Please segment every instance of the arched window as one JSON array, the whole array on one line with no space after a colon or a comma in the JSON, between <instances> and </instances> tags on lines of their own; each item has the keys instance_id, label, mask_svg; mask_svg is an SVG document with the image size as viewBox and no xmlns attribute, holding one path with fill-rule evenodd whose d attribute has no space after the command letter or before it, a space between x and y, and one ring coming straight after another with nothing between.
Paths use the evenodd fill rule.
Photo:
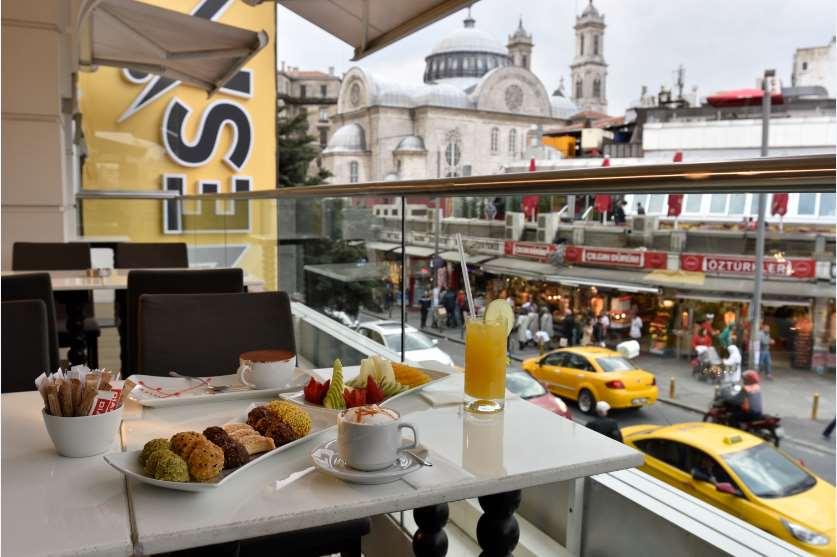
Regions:
<instances>
[{"instance_id":1,"label":"arched window","mask_svg":"<svg viewBox=\"0 0 837 557\"><path fill-rule=\"evenodd\" d=\"M584 35L580 35L579 38L579 55L583 56L584 54Z\"/></svg>"},{"instance_id":2,"label":"arched window","mask_svg":"<svg viewBox=\"0 0 837 557\"><path fill-rule=\"evenodd\" d=\"M470 66L470 59L468 58L464 58L463 63L463 69L467 70Z\"/></svg>"},{"instance_id":3,"label":"arched window","mask_svg":"<svg viewBox=\"0 0 837 557\"><path fill-rule=\"evenodd\" d=\"M357 161L350 161L350 183L359 183L359 165Z\"/></svg>"},{"instance_id":4,"label":"arched window","mask_svg":"<svg viewBox=\"0 0 837 557\"><path fill-rule=\"evenodd\" d=\"M524 54L522 57L522 66L524 67L528 67L528 60L526 55Z\"/></svg>"},{"instance_id":5,"label":"arched window","mask_svg":"<svg viewBox=\"0 0 837 557\"><path fill-rule=\"evenodd\" d=\"M460 175L460 166L462 155L462 144L461 137L458 130L454 129L446 133L446 139L444 151L445 173L445 177L454 177Z\"/></svg>"},{"instance_id":6,"label":"arched window","mask_svg":"<svg viewBox=\"0 0 837 557\"><path fill-rule=\"evenodd\" d=\"M594 50L593 54L595 55L599 55L600 49L600 36L598 35L594 35L593 40L593 50Z\"/></svg>"},{"instance_id":7,"label":"arched window","mask_svg":"<svg viewBox=\"0 0 837 557\"><path fill-rule=\"evenodd\" d=\"M600 79L596 78L593 83L593 97L600 97L601 95L601 83Z\"/></svg>"},{"instance_id":8,"label":"arched window","mask_svg":"<svg viewBox=\"0 0 837 557\"><path fill-rule=\"evenodd\" d=\"M508 144L508 153L512 155L516 154L517 133L516 129L512 129L509 131Z\"/></svg>"},{"instance_id":9,"label":"arched window","mask_svg":"<svg viewBox=\"0 0 837 557\"><path fill-rule=\"evenodd\" d=\"M578 99L582 98L582 80L578 79L575 84L575 98Z\"/></svg>"},{"instance_id":10,"label":"arched window","mask_svg":"<svg viewBox=\"0 0 837 557\"><path fill-rule=\"evenodd\" d=\"M491 129L490 142L490 149L492 153L498 152L499 148L499 128L495 127Z\"/></svg>"}]
</instances>

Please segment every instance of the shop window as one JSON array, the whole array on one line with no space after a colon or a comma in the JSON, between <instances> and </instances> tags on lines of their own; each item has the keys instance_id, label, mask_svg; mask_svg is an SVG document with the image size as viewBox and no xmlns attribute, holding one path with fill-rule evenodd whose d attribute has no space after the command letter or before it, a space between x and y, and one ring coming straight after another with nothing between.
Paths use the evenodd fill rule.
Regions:
<instances>
[{"instance_id":1,"label":"shop window","mask_svg":"<svg viewBox=\"0 0 837 557\"><path fill-rule=\"evenodd\" d=\"M816 194L812 193L802 193L798 195L798 204L797 215L815 215L816 203Z\"/></svg>"},{"instance_id":2,"label":"shop window","mask_svg":"<svg viewBox=\"0 0 837 557\"><path fill-rule=\"evenodd\" d=\"M728 194L712 194L710 198L710 213L715 214L722 214L726 213Z\"/></svg>"},{"instance_id":3,"label":"shop window","mask_svg":"<svg viewBox=\"0 0 837 557\"><path fill-rule=\"evenodd\" d=\"M350 183L359 183L359 165L357 161L350 161Z\"/></svg>"},{"instance_id":4,"label":"shop window","mask_svg":"<svg viewBox=\"0 0 837 557\"><path fill-rule=\"evenodd\" d=\"M731 194L729 201L729 209L728 211L730 215L740 215L744 214L745 204L746 198L746 194Z\"/></svg>"},{"instance_id":5,"label":"shop window","mask_svg":"<svg viewBox=\"0 0 837 557\"><path fill-rule=\"evenodd\" d=\"M499 128L495 127L491 129L490 142L490 149L492 153L498 152L499 148Z\"/></svg>"},{"instance_id":6,"label":"shop window","mask_svg":"<svg viewBox=\"0 0 837 557\"><path fill-rule=\"evenodd\" d=\"M508 154L514 155L516 151L517 136L517 132L514 128L509 131L508 142Z\"/></svg>"},{"instance_id":7,"label":"shop window","mask_svg":"<svg viewBox=\"0 0 837 557\"><path fill-rule=\"evenodd\" d=\"M837 194L833 193L823 193L820 198L819 215L822 216L835 216L835 205L837 205Z\"/></svg>"},{"instance_id":8,"label":"shop window","mask_svg":"<svg viewBox=\"0 0 837 557\"><path fill-rule=\"evenodd\" d=\"M701 208L702 196L701 194L686 194L685 201L684 212L689 213L699 213Z\"/></svg>"},{"instance_id":9,"label":"shop window","mask_svg":"<svg viewBox=\"0 0 837 557\"><path fill-rule=\"evenodd\" d=\"M663 194L652 194L650 198L647 211L648 214L659 214L663 213L663 211L667 195Z\"/></svg>"}]
</instances>

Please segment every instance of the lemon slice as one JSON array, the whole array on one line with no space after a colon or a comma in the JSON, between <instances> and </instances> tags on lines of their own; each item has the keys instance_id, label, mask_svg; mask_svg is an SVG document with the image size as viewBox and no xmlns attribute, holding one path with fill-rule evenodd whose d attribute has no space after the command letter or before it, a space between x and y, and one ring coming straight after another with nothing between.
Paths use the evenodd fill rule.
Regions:
<instances>
[{"instance_id":1,"label":"lemon slice","mask_svg":"<svg viewBox=\"0 0 837 557\"><path fill-rule=\"evenodd\" d=\"M495 299L488 304L484 316L485 321L494 321L505 322L508 337L513 328L515 320L514 313L512 309L506 301L502 299Z\"/></svg>"}]
</instances>

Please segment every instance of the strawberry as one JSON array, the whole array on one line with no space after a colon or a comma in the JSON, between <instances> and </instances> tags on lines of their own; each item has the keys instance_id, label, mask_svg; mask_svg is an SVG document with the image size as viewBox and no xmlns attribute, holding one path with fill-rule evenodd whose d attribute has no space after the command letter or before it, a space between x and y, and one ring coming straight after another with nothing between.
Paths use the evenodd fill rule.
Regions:
<instances>
[{"instance_id":1,"label":"strawberry","mask_svg":"<svg viewBox=\"0 0 837 557\"><path fill-rule=\"evenodd\" d=\"M345 401L348 408L359 406L362 406L366 404L366 389L355 389L349 390L348 388L344 390L343 396Z\"/></svg>"},{"instance_id":2,"label":"strawberry","mask_svg":"<svg viewBox=\"0 0 837 557\"><path fill-rule=\"evenodd\" d=\"M328 380L323 384L320 383L312 377L304 389L304 396L305 400L314 404L321 404L330 385L330 380Z\"/></svg>"},{"instance_id":3,"label":"strawberry","mask_svg":"<svg viewBox=\"0 0 837 557\"><path fill-rule=\"evenodd\" d=\"M366 396L366 402L369 404L376 404L384 400L385 396L383 391L377 384L371 375L367 377Z\"/></svg>"}]
</instances>

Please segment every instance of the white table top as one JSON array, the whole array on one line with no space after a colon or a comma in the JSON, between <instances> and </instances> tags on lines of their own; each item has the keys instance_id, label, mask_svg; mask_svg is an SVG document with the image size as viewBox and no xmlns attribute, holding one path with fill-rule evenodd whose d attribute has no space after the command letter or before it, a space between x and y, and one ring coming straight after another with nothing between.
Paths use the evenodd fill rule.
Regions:
<instances>
[{"instance_id":1,"label":"white table top","mask_svg":"<svg viewBox=\"0 0 837 557\"><path fill-rule=\"evenodd\" d=\"M131 555L132 551L124 478L99 456L86 458L65 458L57 454L46 431L41 414L43 405L40 395L35 391L2 395L2 554L8 555L45 556L74 555ZM115 437L114 450L118 450L118 442Z\"/></svg>"},{"instance_id":2,"label":"white table top","mask_svg":"<svg viewBox=\"0 0 837 557\"><path fill-rule=\"evenodd\" d=\"M127 277L130 270L120 269L114 269L108 277L87 277L85 271L41 271L50 273L51 282L53 291L96 290L123 290L127 288ZM257 290L264 286L264 281L251 276L245 275L243 284L252 290ZM3 271L2 276L40 272L38 271Z\"/></svg>"},{"instance_id":3,"label":"white table top","mask_svg":"<svg viewBox=\"0 0 837 557\"><path fill-rule=\"evenodd\" d=\"M147 554L277 533L313 526L572 479L642 465L641 453L518 398L508 400L505 412L481 423L455 406L432 408L419 396L413 395L394 401L391 406L400 411L404 420L417 425L421 442L437 456L436 464L389 485L363 486L346 483L316 471L278 490L274 482L311 466L310 453L318 444L336 436L334 432L325 432L302 444L252 467L248 473L213 492L199 494L164 490L134 481L129 482L139 543ZM133 419L126 417L128 449L140 449L147 440L185 430L200 430L230 420L241 414L248 401L229 401L170 408L144 409Z\"/></svg>"}]
</instances>

